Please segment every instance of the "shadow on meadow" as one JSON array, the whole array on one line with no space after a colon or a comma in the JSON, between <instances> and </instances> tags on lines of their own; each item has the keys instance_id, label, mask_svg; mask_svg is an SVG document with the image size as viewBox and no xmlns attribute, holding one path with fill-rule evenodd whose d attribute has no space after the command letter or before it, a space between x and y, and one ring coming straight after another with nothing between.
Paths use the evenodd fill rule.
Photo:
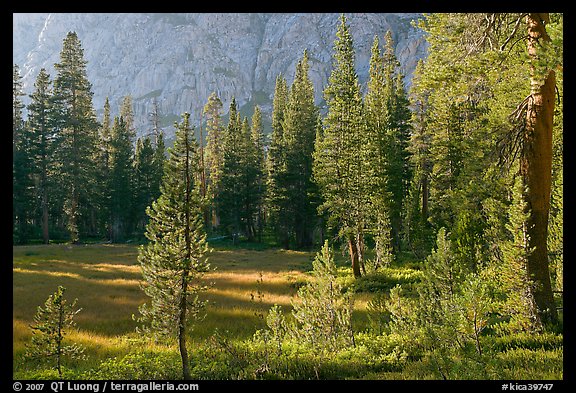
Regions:
<instances>
[{"instance_id":1,"label":"shadow on meadow","mask_svg":"<svg viewBox=\"0 0 576 393\"><path fill-rule=\"evenodd\" d=\"M32 322L37 309L60 284L67 288L66 297L69 301L78 298L77 304L82 310L75 318L79 329L97 335L111 337L133 333L137 325L131 315L138 315L138 306L147 301L147 297L140 288L141 274L137 261L138 249L135 245L100 244L96 245L42 245L13 247L13 311L14 329L20 330ZM209 254L209 262L215 270L205 275L204 281L213 285L204 296L209 302L206 319L195 330L197 336L208 337L217 328L222 331L229 331L233 337L247 337L264 324L262 317L273 304L280 304L288 308L299 287L307 280L308 275L303 272L310 263L314 253L276 250L272 249L260 251L238 249L234 250L216 250ZM26 327L25 331L14 332L22 340L29 340L30 331Z\"/></svg>"}]
</instances>

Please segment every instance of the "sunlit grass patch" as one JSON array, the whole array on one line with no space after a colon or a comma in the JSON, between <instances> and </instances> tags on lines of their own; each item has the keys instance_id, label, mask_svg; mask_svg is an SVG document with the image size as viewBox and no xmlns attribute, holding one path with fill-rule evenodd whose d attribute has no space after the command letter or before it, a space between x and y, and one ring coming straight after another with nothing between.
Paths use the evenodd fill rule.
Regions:
<instances>
[{"instance_id":1,"label":"sunlit grass patch","mask_svg":"<svg viewBox=\"0 0 576 393\"><path fill-rule=\"evenodd\" d=\"M141 274L137 259L138 247L134 245L101 244L97 245L49 245L13 246L13 310L14 356L19 357L24 351L24 347L31 337L30 325L38 306L60 285L67 287L66 298L72 300L77 298L81 311L75 318L78 330L70 334L67 338L85 344L88 353L100 359L100 354L119 353L128 348L119 342L120 338L132 336L138 323L132 319L132 315L139 316L138 307L149 300L140 288ZM297 290L294 282L307 280L303 269L314 253L269 249L261 251L234 249L230 250L215 250L207 255L211 264L216 270L206 273L203 281L214 284L210 290L202 295L209 303L204 321L198 324L191 333L192 339L205 340L217 330L229 331L232 337L249 337L264 324L262 317L273 304L282 304L288 307Z\"/></svg>"},{"instance_id":2,"label":"sunlit grass patch","mask_svg":"<svg viewBox=\"0 0 576 393\"><path fill-rule=\"evenodd\" d=\"M175 341L168 340L164 346L135 332L140 323L132 318L139 316L138 307L149 300L140 287L142 278L138 259L138 246L107 244L79 246L55 245L13 246L13 302L14 362L13 375L23 377L49 377L49 372L23 361L25 347L32 335L30 326L37 309L60 284L66 287L66 298L71 301L77 298L77 307L82 308L75 318L78 328L70 332L65 338L86 347L87 360L70 362L66 366L70 376L76 378L101 377L119 372L135 372L145 376L151 370L133 369L140 360L150 366L168 359L174 359L178 351ZM208 301L204 318L189 330L191 353L206 345L218 331L236 344L251 339L257 330L266 328L266 316L273 305L280 305L288 319L299 289L313 278L310 273L315 253L274 249L244 249L232 248L214 250L207 255L209 262L214 269L206 273L202 280L210 288L199 296ZM354 294L353 328L356 333L363 332L368 325L366 306L375 293L359 292ZM354 282L345 256L338 255L341 278ZM156 360L147 363L136 353L147 353ZM94 372L103 366L104 374Z\"/></svg>"}]
</instances>

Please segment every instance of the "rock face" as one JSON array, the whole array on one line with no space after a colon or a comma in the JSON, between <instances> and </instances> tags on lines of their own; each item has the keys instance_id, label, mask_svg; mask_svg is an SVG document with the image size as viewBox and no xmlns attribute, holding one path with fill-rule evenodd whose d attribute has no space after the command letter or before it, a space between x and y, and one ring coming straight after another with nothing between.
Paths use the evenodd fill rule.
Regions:
<instances>
[{"instance_id":1,"label":"rock face","mask_svg":"<svg viewBox=\"0 0 576 393\"><path fill-rule=\"evenodd\" d=\"M132 95L138 134L148 133L151 127L150 116L154 101L158 101L163 126L169 135L173 123L183 112L188 111L197 123L200 119L200 112L212 90L217 92L227 112L232 95L236 99L243 114L250 115L255 104L261 105L265 116L270 116L275 81L278 74L283 74L290 84L294 76L295 65L302 56L304 49L308 49L310 61L310 75L315 87L317 104L324 105L322 93L331 71L333 46L340 15L319 13L303 14L256 14L250 13L228 14L13 14L13 62L20 66L26 94L31 93L38 71L43 67L54 77L54 63L58 62L63 40L69 31L75 31L81 40L87 62L88 77L93 86L95 110L101 114L105 98L109 96L113 114L118 112L123 96ZM418 18L420 14L347 14L355 45L357 70L361 84L367 81L370 50L375 34L382 41L387 30L391 30L394 41L397 45L396 51L409 85L417 61L426 55L426 44L422 32L411 25L411 21Z\"/></svg>"}]
</instances>

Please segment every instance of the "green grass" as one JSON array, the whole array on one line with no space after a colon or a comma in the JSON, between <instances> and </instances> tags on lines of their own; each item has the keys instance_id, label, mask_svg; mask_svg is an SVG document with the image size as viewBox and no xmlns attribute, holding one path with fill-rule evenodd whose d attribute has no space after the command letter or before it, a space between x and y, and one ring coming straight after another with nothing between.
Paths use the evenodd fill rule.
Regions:
<instances>
[{"instance_id":1,"label":"green grass","mask_svg":"<svg viewBox=\"0 0 576 393\"><path fill-rule=\"evenodd\" d=\"M137 262L138 249L136 245L116 244L92 244L84 245L53 244L47 245L13 246L13 300L14 364L13 371L16 375L26 368L22 359L26 344L31 340L30 326L37 309L60 284L66 287L65 298L72 300L78 298L77 306L83 309L75 318L77 329L66 337L85 346L89 361L83 363L84 368L94 367L109 357L125 355L133 346L132 340L137 338L135 331L138 323L133 320L132 315L138 316L138 306L149 300L140 288L141 278L140 268ZM209 262L215 270L205 275L205 281L213 286L204 295L209 302L204 321L196 325L191 335L191 341L203 342L218 329L232 339L241 340L251 337L255 331L265 326L263 318L272 305L279 304L288 310L299 286L310 277L305 272L314 256L313 252L288 251L273 249L240 249L224 243L222 249L215 249L209 256Z\"/></svg>"},{"instance_id":2,"label":"green grass","mask_svg":"<svg viewBox=\"0 0 576 393\"><path fill-rule=\"evenodd\" d=\"M436 378L434 363L425 357L413 357L406 361L402 336L373 336L366 331L369 324L366 305L378 293L385 293L400 283L408 296L414 288L423 276L417 261L403 260L354 280L345 255L335 251L339 282L354 291L353 329L356 333L357 347L344 349L333 357L322 359L318 354L295 343L285 343L284 354L270 361L271 372L261 374L261 365L270 350L250 341L257 330L265 327L265 315L274 304L281 305L285 316L289 314L299 288L309 280L315 252L281 250L260 244L243 242L236 246L227 240L211 242L212 251L207 258L214 270L205 275L204 281L212 286L203 296L208 302L205 319L196 325L190 335L191 356L193 371L198 378L317 378L420 379ZM137 322L131 316L138 316L138 307L149 300L140 288L141 274L137 261L138 249L137 244L50 244L50 245L13 246L13 378L18 379L55 379L55 370L25 361L23 355L32 335L29 327L37 310L60 284L67 288L65 297L70 300L77 298L82 311L76 316L77 328L65 338L86 347L87 360L65 361L64 378L176 379L179 375L179 356L175 344L151 342L136 333ZM476 365L465 359L454 361L454 376L459 378L534 379L561 379L563 374L563 339L561 334L548 333L539 335L520 334L503 337L487 336L486 342L493 355L481 372L471 367ZM214 337L222 337L228 341L225 345Z\"/></svg>"}]
</instances>

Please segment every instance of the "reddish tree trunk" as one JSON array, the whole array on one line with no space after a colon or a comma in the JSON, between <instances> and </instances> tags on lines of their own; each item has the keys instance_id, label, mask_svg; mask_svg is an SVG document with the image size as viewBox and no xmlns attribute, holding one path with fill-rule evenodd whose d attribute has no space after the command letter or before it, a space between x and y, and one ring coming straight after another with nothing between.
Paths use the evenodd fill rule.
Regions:
<instances>
[{"instance_id":1,"label":"reddish tree trunk","mask_svg":"<svg viewBox=\"0 0 576 393\"><path fill-rule=\"evenodd\" d=\"M536 69L531 67L531 95L528 101L525 136L520 168L524 183L528 189L524 196L531 214L528 220L529 247L534 250L529 256L527 266L528 272L534 283L534 297L542 322L557 322L557 316L550 279L549 271L547 241L551 188L552 140L553 117L555 100L555 73L552 69L545 75L544 84L536 74ZM528 36L527 45L528 53L533 62L538 60L538 47L545 41L550 40L546 32L544 23L548 20L548 14L528 14L527 19Z\"/></svg>"},{"instance_id":2,"label":"reddish tree trunk","mask_svg":"<svg viewBox=\"0 0 576 393\"><path fill-rule=\"evenodd\" d=\"M361 273L359 259L359 255L356 241L352 235L348 239L349 253L351 260L353 273L355 278L361 277Z\"/></svg>"}]
</instances>

